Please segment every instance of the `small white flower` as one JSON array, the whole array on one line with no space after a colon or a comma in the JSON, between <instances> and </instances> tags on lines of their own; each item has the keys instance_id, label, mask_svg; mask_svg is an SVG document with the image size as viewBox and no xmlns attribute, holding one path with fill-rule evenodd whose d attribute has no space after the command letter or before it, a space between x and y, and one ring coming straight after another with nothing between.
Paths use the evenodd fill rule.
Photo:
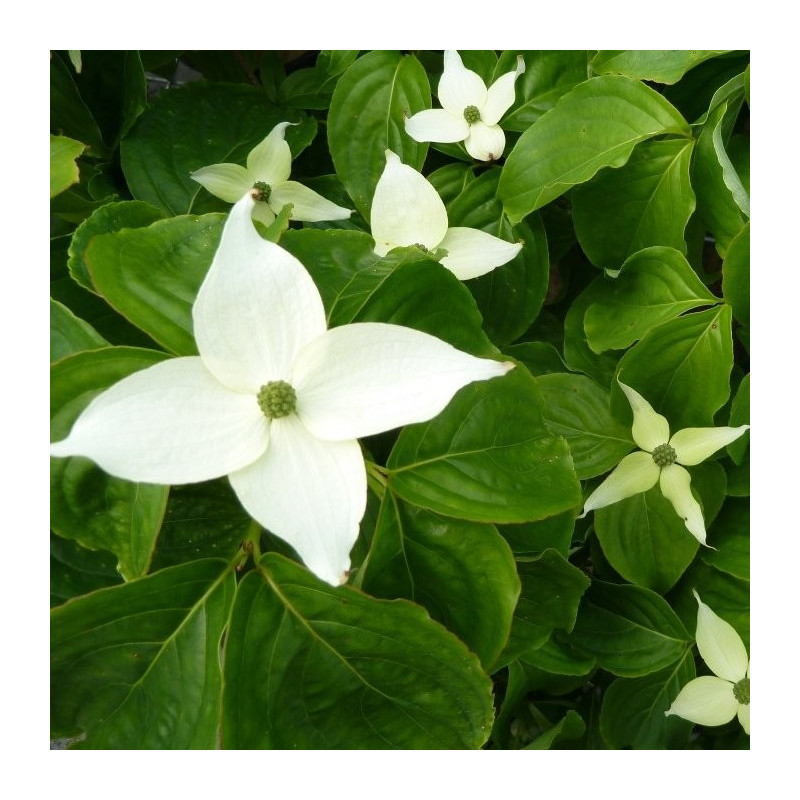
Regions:
<instances>
[{"instance_id":1,"label":"small white flower","mask_svg":"<svg viewBox=\"0 0 800 800\"><path fill-rule=\"evenodd\" d=\"M505 374L514 364L473 357L430 335L401 326L379 323L357 323L326 330L326 315L317 288L301 263L282 248L259 237L251 221L254 199L248 194L233 206L216 254L193 307L194 332L200 356L173 358L125 378L94 399L76 421L67 439L51 445L51 456L88 456L108 473L130 481L172 484L193 483L226 475L246 510L262 525L291 544L314 574L332 584L341 583L366 505L366 470L357 438L430 419L443 410L458 389L472 382Z\"/></svg>"},{"instance_id":2,"label":"small white flower","mask_svg":"<svg viewBox=\"0 0 800 800\"><path fill-rule=\"evenodd\" d=\"M701 543L705 545L706 533L702 512L690 489L691 475L680 465L689 466L699 464L718 450L740 437L750 426L744 425L737 427L686 428L677 432L670 438L669 424L665 417L656 413L649 403L631 387L619 382L631 406L633 413L632 437L641 449L626 456L606 479L586 500L582 517L590 511L610 505L631 496L648 490L658 483L665 498L670 501L688 529Z\"/></svg>"},{"instance_id":3,"label":"small white flower","mask_svg":"<svg viewBox=\"0 0 800 800\"><path fill-rule=\"evenodd\" d=\"M714 613L694 591L698 606L696 640L699 653L714 675L696 678L684 686L665 715L676 715L695 723L710 726L725 724L737 716L745 732L750 735L750 671L748 655L741 639L733 627Z\"/></svg>"},{"instance_id":4,"label":"small white flower","mask_svg":"<svg viewBox=\"0 0 800 800\"><path fill-rule=\"evenodd\" d=\"M423 175L401 161L395 153L387 149L385 168L377 184L371 207L371 230L376 243L374 252L383 257L392 249L401 246L420 245L428 250L445 249L448 254L439 262L462 280L474 278L487 273L513 259L523 246L519 243L511 243L480 230L464 227L448 227L448 218L444 204L433 186Z\"/></svg>"},{"instance_id":5,"label":"small white flower","mask_svg":"<svg viewBox=\"0 0 800 800\"><path fill-rule=\"evenodd\" d=\"M490 161L501 158L505 145L505 135L498 123L515 100L514 82L525 69L524 60L519 56L516 70L500 76L488 89L479 75L465 67L457 51L449 50L444 52L444 70L438 86L438 97L443 109L433 109L420 111L406 120L406 131L415 141L448 143L463 141L468 154L477 160Z\"/></svg>"},{"instance_id":6,"label":"small white flower","mask_svg":"<svg viewBox=\"0 0 800 800\"><path fill-rule=\"evenodd\" d=\"M291 165L291 152L284 138L286 128L293 123L284 122L276 125L266 138L248 154L246 168L238 164L224 163L207 166L191 173L191 178L201 184L212 194L227 202L235 203L257 186L260 194L254 208L253 217L266 225L271 224L286 204L292 203L291 219L299 221L312 222L346 219L350 217L352 211L336 205L302 184L289 180Z\"/></svg>"}]
</instances>

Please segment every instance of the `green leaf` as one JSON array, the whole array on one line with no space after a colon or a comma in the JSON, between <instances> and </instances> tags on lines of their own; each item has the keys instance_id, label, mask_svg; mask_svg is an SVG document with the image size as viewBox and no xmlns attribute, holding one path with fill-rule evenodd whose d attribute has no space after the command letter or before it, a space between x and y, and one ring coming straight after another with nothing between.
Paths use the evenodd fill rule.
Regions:
<instances>
[{"instance_id":1,"label":"green leaf","mask_svg":"<svg viewBox=\"0 0 800 800\"><path fill-rule=\"evenodd\" d=\"M554 373L563 373L566 366L561 356L556 348L547 342L533 341L506 346L502 351L507 355L522 363L534 376L539 376Z\"/></svg>"},{"instance_id":2,"label":"green leaf","mask_svg":"<svg viewBox=\"0 0 800 800\"><path fill-rule=\"evenodd\" d=\"M224 162L244 164L249 151L267 136L275 125L284 121L297 122L304 119L299 112L282 110L270 103L258 88L244 84L222 84L197 81L158 95L120 145L121 165L132 195L173 215L190 213L194 209L202 188L189 174L203 166ZM301 126L287 128L286 138L295 157L308 142L316 129L315 122L305 121Z\"/></svg>"},{"instance_id":3,"label":"green leaf","mask_svg":"<svg viewBox=\"0 0 800 800\"><path fill-rule=\"evenodd\" d=\"M52 134L63 135L87 144L93 155L101 156L107 154L100 130L89 108L82 98L69 68L59 54L51 51L50 64L50 129Z\"/></svg>"},{"instance_id":4,"label":"green leaf","mask_svg":"<svg viewBox=\"0 0 800 800\"><path fill-rule=\"evenodd\" d=\"M749 373L742 379L732 403L729 425L734 428L750 422L750 394L749 389L750 375ZM748 430L738 439L726 447L727 452L735 464L739 465L743 463L750 441L750 435Z\"/></svg>"},{"instance_id":5,"label":"green leaf","mask_svg":"<svg viewBox=\"0 0 800 800\"><path fill-rule=\"evenodd\" d=\"M544 418L549 428L553 433L564 437L569 444L577 476L581 480L599 475L611 469L635 446L630 433L630 427L622 424L611 416L609 408L609 394L588 377L563 373L540 376L535 380L545 399Z\"/></svg>"},{"instance_id":6,"label":"green leaf","mask_svg":"<svg viewBox=\"0 0 800 800\"><path fill-rule=\"evenodd\" d=\"M164 486L130 482L109 476L88 459L80 457L50 459L50 494L51 528L60 535L75 540L88 549L111 551L118 557L120 573L128 580L146 574L166 504L168 488ZM76 418L96 395L128 375L162 361L166 354L146 350L110 347L69 355L52 365L50 389L51 441L58 441L66 437Z\"/></svg>"},{"instance_id":7,"label":"green leaf","mask_svg":"<svg viewBox=\"0 0 800 800\"><path fill-rule=\"evenodd\" d=\"M182 216L161 220L142 228L129 228L92 237L84 256L91 279L98 292L117 310L162 346L179 355L193 355L198 353L194 339L191 311L196 295L214 256L225 219L220 213L200 216Z\"/></svg>"},{"instance_id":8,"label":"green leaf","mask_svg":"<svg viewBox=\"0 0 800 800\"><path fill-rule=\"evenodd\" d=\"M108 342L90 325L76 316L63 304L51 299L50 304L50 362L56 361L68 355L85 350L92 350L108 346Z\"/></svg>"},{"instance_id":9,"label":"green leaf","mask_svg":"<svg viewBox=\"0 0 800 800\"><path fill-rule=\"evenodd\" d=\"M450 163L434 171L427 176L427 180L432 184L444 203L448 205L460 195L475 178L471 165L460 163Z\"/></svg>"},{"instance_id":10,"label":"green leaf","mask_svg":"<svg viewBox=\"0 0 800 800\"><path fill-rule=\"evenodd\" d=\"M726 50L600 50L591 61L591 68L595 74L619 74L633 78L667 84L673 84L679 81L687 71L701 63L722 54L730 52Z\"/></svg>"},{"instance_id":11,"label":"green leaf","mask_svg":"<svg viewBox=\"0 0 800 800\"><path fill-rule=\"evenodd\" d=\"M689 532L669 501L665 499L659 487L656 487L595 511L594 522L596 534L608 562L621 576L630 582L664 594L674 585L690 564L699 547L697 539Z\"/></svg>"},{"instance_id":12,"label":"green leaf","mask_svg":"<svg viewBox=\"0 0 800 800\"><path fill-rule=\"evenodd\" d=\"M617 749L631 747L635 749L680 749L686 746L692 727L691 723L676 716L664 716L682 688L695 677L693 651L689 648L673 667L639 678L618 678L606 689L600 713L600 732L608 746Z\"/></svg>"},{"instance_id":13,"label":"green leaf","mask_svg":"<svg viewBox=\"0 0 800 800\"><path fill-rule=\"evenodd\" d=\"M502 203L495 197L501 170L492 169L468 184L447 209L450 227L469 227L481 230L508 241L523 241L523 249L513 260L466 284L475 297L484 318L484 324L491 340L500 346L516 340L532 323L541 309L549 285L549 263L546 233L539 214L512 228L503 215Z\"/></svg>"},{"instance_id":14,"label":"green leaf","mask_svg":"<svg viewBox=\"0 0 800 800\"><path fill-rule=\"evenodd\" d=\"M52 736L71 736L84 732L86 738L74 747L80 749L212 749L216 748L222 687L219 648L236 584L229 566L218 560L203 560L165 570L125 585L104 589L75 600L51 611L51 712Z\"/></svg>"},{"instance_id":15,"label":"green leaf","mask_svg":"<svg viewBox=\"0 0 800 800\"><path fill-rule=\"evenodd\" d=\"M569 638L570 643L596 658L599 666L620 677L638 677L659 671L673 664L684 655L691 638L678 617L666 601L654 592L637 586L613 584L593 581L581 604L574 630Z\"/></svg>"},{"instance_id":16,"label":"green leaf","mask_svg":"<svg viewBox=\"0 0 800 800\"><path fill-rule=\"evenodd\" d=\"M569 553L577 510L571 509L566 511L538 521L509 525L499 525L498 530L510 545L515 556L537 556L550 547L566 557Z\"/></svg>"},{"instance_id":17,"label":"green leaf","mask_svg":"<svg viewBox=\"0 0 800 800\"><path fill-rule=\"evenodd\" d=\"M523 55L526 70L515 81L516 101L502 121L502 126L505 130L523 132L556 103L560 97L588 78L588 61L586 51L574 50L563 51L547 50L507 50L502 54L494 74L495 79L508 72L514 71L517 66L517 55Z\"/></svg>"},{"instance_id":18,"label":"green leaf","mask_svg":"<svg viewBox=\"0 0 800 800\"><path fill-rule=\"evenodd\" d=\"M628 258L642 249L653 246L671 247L685 254L684 230L695 208L695 197L689 178L689 169L694 143L680 138L645 142L636 147L627 163L617 169L605 169L588 183L576 188L572 196L575 230L582 248L594 265L608 269L616 269Z\"/></svg>"},{"instance_id":19,"label":"green leaf","mask_svg":"<svg viewBox=\"0 0 800 800\"><path fill-rule=\"evenodd\" d=\"M307 570L275 554L265 554L257 571L247 574L238 586L225 652L225 692L221 744L228 749L360 749L479 748L488 738L492 720L491 684L476 659L459 640L431 619L423 609L405 600L379 601L349 587L333 588L313 577Z\"/></svg>"},{"instance_id":20,"label":"green leaf","mask_svg":"<svg viewBox=\"0 0 800 800\"><path fill-rule=\"evenodd\" d=\"M723 127L729 102L724 102L710 113L698 137L692 168L692 181L697 197L697 211L705 225L715 238L717 252L724 258L733 239L742 231L749 215L749 198L726 152L723 140Z\"/></svg>"},{"instance_id":21,"label":"green leaf","mask_svg":"<svg viewBox=\"0 0 800 800\"><path fill-rule=\"evenodd\" d=\"M76 160L84 150L86 146L80 142L61 136L54 136L50 134L50 198L58 195L80 179L79 169Z\"/></svg>"},{"instance_id":22,"label":"green leaf","mask_svg":"<svg viewBox=\"0 0 800 800\"><path fill-rule=\"evenodd\" d=\"M525 653L543 646L555 628L570 632L575 624L581 597L590 585L590 580L582 571L572 565L556 550L548 549L537 558L518 561L517 568L521 582L521 590L514 616L510 637L497 666L504 666Z\"/></svg>"},{"instance_id":23,"label":"green leaf","mask_svg":"<svg viewBox=\"0 0 800 800\"><path fill-rule=\"evenodd\" d=\"M405 163L420 171L428 149L427 143L417 143L405 133L404 118L431 107L430 86L424 68L413 55L402 55L395 51L373 51L356 60L338 80L331 102L328 120L328 141L331 155L338 175L363 217L369 222L371 204L376 185L385 165L385 149L391 149Z\"/></svg>"},{"instance_id":24,"label":"green leaf","mask_svg":"<svg viewBox=\"0 0 800 800\"><path fill-rule=\"evenodd\" d=\"M600 169L607 166L619 167L626 163L636 143L660 134L671 133L688 137L690 133L687 123L663 97L640 82L625 77L596 77L578 85L522 134L503 166L498 192L511 222L516 223L529 213L545 205L575 185L587 181Z\"/></svg>"},{"instance_id":25,"label":"green leaf","mask_svg":"<svg viewBox=\"0 0 800 800\"><path fill-rule=\"evenodd\" d=\"M82 222L75 231L70 242L68 252L69 256L68 263L69 273L76 282L90 291L95 291L85 258L85 252L92 239L97 235L119 231L124 228L143 228L158 220L163 219L165 215L161 210L141 201L122 201L104 204Z\"/></svg>"},{"instance_id":26,"label":"green leaf","mask_svg":"<svg viewBox=\"0 0 800 800\"><path fill-rule=\"evenodd\" d=\"M640 339L648 330L685 312L701 306L715 304L720 302L702 283L683 255L676 250L665 247L652 247L632 255L623 265L617 277L598 281L592 294L595 300L586 310L584 326L589 346L593 351L599 353L609 349L623 349Z\"/></svg>"},{"instance_id":27,"label":"green leaf","mask_svg":"<svg viewBox=\"0 0 800 800\"><path fill-rule=\"evenodd\" d=\"M566 441L549 434L542 416L543 401L533 379L524 369L516 368L503 377L471 384L459 391L445 410L430 422L407 426L403 429L388 459L390 487L404 500L448 516L487 522L521 522L541 519L577 506L580 501L580 492Z\"/></svg>"},{"instance_id":28,"label":"green leaf","mask_svg":"<svg viewBox=\"0 0 800 800\"><path fill-rule=\"evenodd\" d=\"M581 676L588 675L595 667L595 657L587 657L570 644L567 636L562 632L554 630L549 639L540 647L526 652L520 659L523 664L532 666L538 670L560 676Z\"/></svg>"},{"instance_id":29,"label":"green leaf","mask_svg":"<svg viewBox=\"0 0 800 800\"><path fill-rule=\"evenodd\" d=\"M722 291L726 302L732 307L734 318L744 326L749 328L750 320L750 226L749 220L741 230L730 242L722 270Z\"/></svg>"},{"instance_id":30,"label":"green leaf","mask_svg":"<svg viewBox=\"0 0 800 800\"><path fill-rule=\"evenodd\" d=\"M730 392L729 381L733 360L730 307L723 305L704 311L694 312L666 322L650 330L619 361L619 379L642 394L656 411L668 419L671 433L686 427L712 426L715 413L727 401ZM629 406L619 386L612 389L612 410L629 414Z\"/></svg>"},{"instance_id":31,"label":"green leaf","mask_svg":"<svg viewBox=\"0 0 800 800\"><path fill-rule=\"evenodd\" d=\"M103 588L121 583L122 579L116 569L117 559L112 553L105 551L94 551L83 548L74 541L50 533L50 606L60 605L71 598Z\"/></svg>"},{"instance_id":32,"label":"green leaf","mask_svg":"<svg viewBox=\"0 0 800 800\"><path fill-rule=\"evenodd\" d=\"M701 556L702 560L709 565L736 578L746 581L750 581L750 503L748 499L728 498L709 531L709 539L714 549L703 549Z\"/></svg>"},{"instance_id":33,"label":"green leaf","mask_svg":"<svg viewBox=\"0 0 800 800\"><path fill-rule=\"evenodd\" d=\"M330 103L330 97L334 89L335 78L354 62L358 54L358 50L324 50L319 53L316 66L292 71L278 87L278 96L282 106L290 108L327 109Z\"/></svg>"},{"instance_id":34,"label":"green leaf","mask_svg":"<svg viewBox=\"0 0 800 800\"><path fill-rule=\"evenodd\" d=\"M389 599L403 597L424 606L433 617L454 633L477 654L486 670L493 664L506 642L519 592L519 582L512 553L505 541L491 525L451 519L408 505L387 491L384 496L370 551L363 568L361 587L372 596Z\"/></svg>"},{"instance_id":35,"label":"green leaf","mask_svg":"<svg viewBox=\"0 0 800 800\"><path fill-rule=\"evenodd\" d=\"M558 723L535 739L531 744L527 745L524 749L543 750L547 750L551 749L552 745L557 742L574 740L582 737L586 729L585 723L579 714L573 710L569 710L567 713Z\"/></svg>"}]
</instances>

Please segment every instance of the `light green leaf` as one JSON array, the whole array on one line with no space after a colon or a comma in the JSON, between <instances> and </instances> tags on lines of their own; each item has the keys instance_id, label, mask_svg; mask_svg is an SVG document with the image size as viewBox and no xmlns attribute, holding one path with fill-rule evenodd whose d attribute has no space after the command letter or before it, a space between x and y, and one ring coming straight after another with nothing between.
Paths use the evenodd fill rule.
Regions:
<instances>
[{"instance_id":1,"label":"light green leaf","mask_svg":"<svg viewBox=\"0 0 800 800\"><path fill-rule=\"evenodd\" d=\"M616 269L629 257L645 248L657 245L674 248L685 254L684 230L695 208L695 196L688 178L693 142L680 139L669 139L642 143L636 147L627 164L617 169L606 168L588 183L576 188L572 196L575 230L581 246L589 259L597 266L607 269Z\"/></svg>"},{"instance_id":2,"label":"light green leaf","mask_svg":"<svg viewBox=\"0 0 800 800\"><path fill-rule=\"evenodd\" d=\"M575 507L580 503L580 492L566 441L548 432L542 416L543 401L533 379L524 369L516 368L503 377L472 384L459 391L445 410L430 422L404 427L388 459L389 481L393 490L406 501L449 516L487 522L522 522L541 519Z\"/></svg>"},{"instance_id":3,"label":"light green leaf","mask_svg":"<svg viewBox=\"0 0 800 800\"><path fill-rule=\"evenodd\" d=\"M535 739L531 744L527 745L524 749L538 750L549 750L555 742L568 741L578 739L585 733L586 727L584 721L578 713L570 709L565 716L555 725L547 731Z\"/></svg>"},{"instance_id":4,"label":"light green leaf","mask_svg":"<svg viewBox=\"0 0 800 800\"><path fill-rule=\"evenodd\" d=\"M125 585L100 590L51 611L51 723L53 736L86 735L73 749L216 749L222 687L219 649L236 583L229 567L221 560L203 560L165 570Z\"/></svg>"},{"instance_id":5,"label":"light green leaf","mask_svg":"<svg viewBox=\"0 0 800 800\"><path fill-rule=\"evenodd\" d=\"M50 197L52 198L64 191L73 184L78 182L80 177L79 170L76 160L87 147L82 143L63 136L54 136L50 134Z\"/></svg>"},{"instance_id":6,"label":"light green leaf","mask_svg":"<svg viewBox=\"0 0 800 800\"><path fill-rule=\"evenodd\" d=\"M404 600L377 600L349 587L331 588L294 563L275 554L265 554L257 571L247 574L238 586L225 652L225 692L221 745L228 749L388 749L479 748L488 738L492 720L491 684L476 659L459 640L430 618L422 608Z\"/></svg>"},{"instance_id":7,"label":"light green leaf","mask_svg":"<svg viewBox=\"0 0 800 800\"><path fill-rule=\"evenodd\" d=\"M54 362L70 354L85 350L92 350L108 346L108 342L89 324L76 316L63 304L51 299L50 304L50 361Z\"/></svg>"},{"instance_id":8,"label":"light green leaf","mask_svg":"<svg viewBox=\"0 0 800 800\"><path fill-rule=\"evenodd\" d=\"M640 82L628 78L607 76L592 79L578 85L523 133L509 155L503 168L498 191L511 222L515 223L562 194L572 186L589 180L600 169L607 166L619 167L625 163L637 143L656 135L671 133L688 137L690 132L686 121L662 96Z\"/></svg>"},{"instance_id":9,"label":"light green leaf","mask_svg":"<svg viewBox=\"0 0 800 800\"><path fill-rule=\"evenodd\" d=\"M454 633L477 654L486 670L493 664L506 642L519 592L519 584L512 552L492 525L449 519L409 505L386 491L370 550L361 573L361 587L371 596L389 599L403 597L424 606L433 617Z\"/></svg>"},{"instance_id":10,"label":"light green leaf","mask_svg":"<svg viewBox=\"0 0 800 800\"><path fill-rule=\"evenodd\" d=\"M413 55L402 55L395 51L373 51L356 60L338 80L331 102L328 120L328 143L336 171L360 213L368 222L374 191L385 164L385 149L391 149L405 163L420 171L428 148L427 143L417 143L404 132L404 118L431 107L430 86L424 68Z\"/></svg>"},{"instance_id":11,"label":"light green leaf","mask_svg":"<svg viewBox=\"0 0 800 800\"><path fill-rule=\"evenodd\" d=\"M722 270L722 289L725 300L732 307L734 318L744 326L749 328L750 320L750 226L749 220L740 231L730 242Z\"/></svg>"},{"instance_id":12,"label":"light green leaf","mask_svg":"<svg viewBox=\"0 0 800 800\"><path fill-rule=\"evenodd\" d=\"M591 68L595 74L619 74L633 78L667 84L673 84L680 80L686 72L701 63L717 56L731 51L724 50L600 50L591 61Z\"/></svg>"},{"instance_id":13,"label":"light green leaf","mask_svg":"<svg viewBox=\"0 0 800 800\"><path fill-rule=\"evenodd\" d=\"M648 330L685 312L703 306L720 302L704 285L681 253L668 247L651 247L632 255L623 265L617 277L598 280L592 293L594 301L587 309L584 318L584 326L589 346L596 354L611 349L623 349L640 339Z\"/></svg>"},{"instance_id":14,"label":"light green leaf","mask_svg":"<svg viewBox=\"0 0 800 800\"><path fill-rule=\"evenodd\" d=\"M168 487L151 484L133 483L109 476L88 459L80 457L50 459L50 495L51 527L57 533L93 550L103 549L114 553L119 560L118 569L127 580L146 574L166 504ZM50 389L51 441L59 441L67 436L76 418L96 395L126 376L163 360L166 354L141 349L108 347L67 356L52 365Z\"/></svg>"}]
</instances>

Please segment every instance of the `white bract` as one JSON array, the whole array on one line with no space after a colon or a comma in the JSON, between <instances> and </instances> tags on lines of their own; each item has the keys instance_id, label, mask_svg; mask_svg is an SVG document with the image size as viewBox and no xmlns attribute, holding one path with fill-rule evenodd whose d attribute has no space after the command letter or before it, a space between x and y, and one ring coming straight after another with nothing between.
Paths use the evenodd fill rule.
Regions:
<instances>
[{"instance_id":1,"label":"white bract","mask_svg":"<svg viewBox=\"0 0 800 800\"><path fill-rule=\"evenodd\" d=\"M505 135L498 123L515 100L515 80L525 69L524 60L519 55L516 70L500 76L488 89L479 75L465 67L459 54L453 50L444 51L444 69L437 92L442 108L419 111L406 120L406 131L415 141L449 143L463 141L468 154L477 160L490 161L500 158L505 146Z\"/></svg>"},{"instance_id":2,"label":"white bract","mask_svg":"<svg viewBox=\"0 0 800 800\"><path fill-rule=\"evenodd\" d=\"M432 184L420 173L402 162L395 153L386 149L386 165L376 187L370 214L372 235L376 242L375 251L380 257L399 246L420 245L428 250L445 249L448 254L439 262L462 280L474 278L487 273L513 259L520 251L522 244L509 242L482 231L465 227L448 227L448 217L444 204Z\"/></svg>"},{"instance_id":3,"label":"white bract","mask_svg":"<svg viewBox=\"0 0 800 800\"><path fill-rule=\"evenodd\" d=\"M714 613L694 591L698 606L696 640L699 653L714 675L696 678L684 686L665 714L678 716L698 724L712 726L725 724L737 716L745 732L750 735L750 672L749 661L745 646L733 627Z\"/></svg>"},{"instance_id":4,"label":"white bract","mask_svg":"<svg viewBox=\"0 0 800 800\"><path fill-rule=\"evenodd\" d=\"M691 493L689 472L680 465L692 466L700 463L717 451L743 435L750 425L736 427L687 428L677 432L670 438L669 424L665 417L655 412L651 405L634 389L619 382L631 406L633 413L632 437L641 450L625 456L608 477L586 500L582 517L590 511L610 505L631 496L648 490L658 483L665 498L669 500L689 531L704 545L706 537L704 521L700 506Z\"/></svg>"},{"instance_id":5,"label":"white bract","mask_svg":"<svg viewBox=\"0 0 800 800\"><path fill-rule=\"evenodd\" d=\"M246 167L237 164L225 163L210 165L191 173L191 178L201 184L212 194L227 202L236 203L246 194L250 193L257 184L260 191L253 212L253 217L266 225L271 224L287 203L292 203L291 220L312 222L348 219L352 211L336 205L312 190L297 182L289 180L291 165L291 151L284 138L286 128L293 123L284 122L276 125L266 138L248 154Z\"/></svg>"},{"instance_id":6,"label":"white bract","mask_svg":"<svg viewBox=\"0 0 800 800\"><path fill-rule=\"evenodd\" d=\"M328 330L321 297L309 274L295 257L259 236L250 219L255 200L249 193L233 206L217 251L193 307L194 332L200 356L174 358L128 376L95 398L77 419L67 439L51 445L52 456L87 456L110 474L133 481L170 484L193 483L226 475L246 510L262 525L291 544L316 576L338 585L349 568L349 551L355 541L366 504L366 469L357 438L430 419L443 410L457 390L469 383L505 374L514 364L473 357L428 334L400 326L380 323L351 324Z\"/></svg>"}]
</instances>

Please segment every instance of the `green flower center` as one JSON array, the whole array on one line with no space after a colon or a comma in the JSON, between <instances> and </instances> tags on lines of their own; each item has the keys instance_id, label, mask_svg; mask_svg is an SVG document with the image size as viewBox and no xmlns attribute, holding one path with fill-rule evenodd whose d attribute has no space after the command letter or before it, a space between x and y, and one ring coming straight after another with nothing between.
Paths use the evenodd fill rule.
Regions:
<instances>
[{"instance_id":1,"label":"green flower center","mask_svg":"<svg viewBox=\"0 0 800 800\"><path fill-rule=\"evenodd\" d=\"M257 401L265 416L271 419L285 417L296 411L296 393L292 386L284 381L279 381L268 382L260 388L257 397Z\"/></svg>"},{"instance_id":2,"label":"green flower center","mask_svg":"<svg viewBox=\"0 0 800 800\"><path fill-rule=\"evenodd\" d=\"M268 201L272 190L271 186L263 181L256 181L253 186L253 196L258 201Z\"/></svg>"},{"instance_id":3,"label":"green flower center","mask_svg":"<svg viewBox=\"0 0 800 800\"><path fill-rule=\"evenodd\" d=\"M481 115L479 110L475 105L470 105L465 108L463 114L465 119L470 125L479 122L481 119Z\"/></svg>"},{"instance_id":4,"label":"green flower center","mask_svg":"<svg viewBox=\"0 0 800 800\"><path fill-rule=\"evenodd\" d=\"M423 244L419 243L415 243L414 246L418 248L423 252L425 253L429 252L429 249Z\"/></svg>"},{"instance_id":5,"label":"green flower center","mask_svg":"<svg viewBox=\"0 0 800 800\"><path fill-rule=\"evenodd\" d=\"M675 463L677 457L674 448L668 444L664 443L656 447L652 452L652 457L657 466L662 468Z\"/></svg>"},{"instance_id":6,"label":"green flower center","mask_svg":"<svg viewBox=\"0 0 800 800\"><path fill-rule=\"evenodd\" d=\"M750 682L749 678L744 678L733 685L733 693L735 698L740 704L749 705L750 699Z\"/></svg>"}]
</instances>

